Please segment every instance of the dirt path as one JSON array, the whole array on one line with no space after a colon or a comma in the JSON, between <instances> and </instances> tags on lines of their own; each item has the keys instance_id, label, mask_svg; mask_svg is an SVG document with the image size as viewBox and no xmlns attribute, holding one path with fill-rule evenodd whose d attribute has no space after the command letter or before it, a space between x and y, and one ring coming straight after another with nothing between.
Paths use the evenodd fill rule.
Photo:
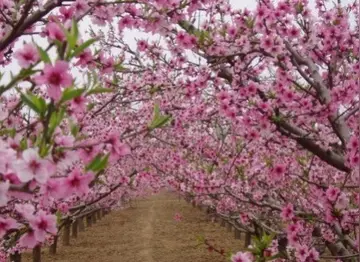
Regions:
<instances>
[{"instance_id":1,"label":"dirt path","mask_svg":"<svg viewBox=\"0 0 360 262\"><path fill-rule=\"evenodd\" d=\"M140 235L140 243L144 244L143 245L141 249L140 247L139 254L142 258L141 261L145 261L152 262L154 261L152 251L152 245L151 245L154 233L153 226L155 215L154 206L152 202L148 207L148 211L144 217L143 225L144 226L139 228L143 228Z\"/></svg>"},{"instance_id":2,"label":"dirt path","mask_svg":"<svg viewBox=\"0 0 360 262\"><path fill-rule=\"evenodd\" d=\"M203 246L197 248L197 236L203 236L214 241L218 247L234 251L239 250L243 244L238 240L234 240L234 232L228 232L217 224L208 222L204 213L196 208L194 208L183 200L179 200L174 194L163 193L147 199L137 201L134 208L113 212L84 232L80 233L78 239L72 239L70 248L60 246L57 256L50 256L47 249L43 249L43 261L48 262L56 261L61 262L77 262L81 261L90 262L202 262L221 262L227 260L218 254L209 251ZM174 220L174 215L178 212L184 217L180 223Z\"/></svg>"}]
</instances>

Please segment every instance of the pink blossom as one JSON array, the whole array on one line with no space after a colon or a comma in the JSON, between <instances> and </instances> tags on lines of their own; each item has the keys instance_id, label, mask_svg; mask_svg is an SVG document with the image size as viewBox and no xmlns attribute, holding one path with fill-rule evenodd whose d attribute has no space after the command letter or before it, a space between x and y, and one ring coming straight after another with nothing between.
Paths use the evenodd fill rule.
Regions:
<instances>
[{"instance_id":1,"label":"pink blossom","mask_svg":"<svg viewBox=\"0 0 360 262\"><path fill-rule=\"evenodd\" d=\"M62 212L63 213L67 213L69 210L69 206L68 204L63 202L64 203L60 203L58 206L58 210Z\"/></svg>"},{"instance_id":2,"label":"pink blossom","mask_svg":"<svg viewBox=\"0 0 360 262\"><path fill-rule=\"evenodd\" d=\"M312 247L308 253L307 260L308 261L319 261L320 259L320 255L318 251L313 247L313 249Z\"/></svg>"},{"instance_id":3,"label":"pink blossom","mask_svg":"<svg viewBox=\"0 0 360 262\"><path fill-rule=\"evenodd\" d=\"M351 167L355 167L359 165L360 161L360 157L358 153L355 151L349 154L349 156L350 160L349 158L350 165Z\"/></svg>"},{"instance_id":4,"label":"pink blossom","mask_svg":"<svg viewBox=\"0 0 360 262\"><path fill-rule=\"evenodd\" d=\"M38 243L35 236L35 232L31 229L29 229L27 233L26 233L20 238L19 242L20 246L31 249L35 247Z\"/></svg>"},{"instance_id":5,"label":"pink blossom","mask_svg":"<svg viewBox=\"0 0 360 262\"><path fill-rule=\"evenodd\" d=\"M29 204L16 204L15 206L15 210L22 216L26 219L29 220L33 219L33 215L35 211L35 209L33 205Z\"/></svg>"},{"instance_id":6,"label":"pink blossom","mask_svg":"<svg viewBox=\"0 0 360 262\"><path fill-rule=\"evenodd\" d=\"M9 9L13 7L14 6L14 2L11 0L0 0L0 7L1 9L5 8Z\"/></svg>"},{"instance_id":7,"label":"pink blossom","mask_svg":"<svg viewBox=\"0 0 360 262\"><path fill-rule=\"evenodd\" d=\"M94 58L90 49L88 48L89 49L85 49L82 53L77 56L78 59L76 63L75 64L76 66L80 66L81 68L85 68L86 66L90 68L94 60Z\"/></svg>"},{"instance_id":8,"label":"pink blossom","mask_svg":"<svg viewBox=\"0 0 360 262\"><path fill-rule=\"evenodd\" d=\"M174 217L174 220L178 222L180 222L182 219L183 218L181 214L180 213L176 213Z\"/></svg>"},{"instance_id":9,"label":"pink blossom","mask_svg":"<svg viewBox=\"0 0 360 262\"><path fill-rule=\"evenodd\" d=\"M14 219L10 217L6 218L0 217L0 238L4 238L3 237L6 233L8 231L12 229L16 229L18 226L15 219Z\"/></svg>"},{"instance_id":10,"label":"pink blossom","mask_svg":"<svg viewBox=\"0 0 360 262\"><path fill-rule=\"evenodd\" d=\"M111 23L113 19L114 15L114 9L111 9L104 6L100 6L95 9L92 16L92 22L97 25L102 26L106 25L107 23Z\"/></svg>"},{"instance_id":11,"label":"pink blossom","mask_svg":"<svg viewBox=\"0 0 360 262\"><path fill-rule=\"evenodd\" d=\"M262 38L261 43L261 47L266 51L271 51L271 50L274 46L274 40L273 38L269 36L266 36Z\"/></svg>"},{"instance_id":12,"label":"pink blossom","mask_svg":"<svg viewBox=\"0 0 360 262\"><path fill-rule=\"evenodd\" d=\"M352 136L349 141L348 147L352 150L358 150L359 148L359 138L356 136Z\"/></svg>"},{"instance_id":13,"label":"pink blossom","mask_svg":"<svg viewBox=\"0 0 360 262\"><path fill-rule=\"evenodd\" d=\"M345 193L340 193L340 194L337 199L335 206L335 208L339 209L343 209L347 208L349 204L349 200Z\"/></svg>"},{"instance_id":14,"label":"pink blossom","mask_svg":"<svg viewBox=\"0 0 360 262\"><path fill-rule=\"evenodd\" d=\"M326 209L325 212L325 220L326 222L331 224L335 222L336 221L336 217L334 217L334 214L332 208L330 208L330 207Z\"/></svg>"},{"instance_id":15,"label":"pink blossom","mask_svg":"<svg viewBox=\"0 0 360 262\"><path fill-rule=\"evenodd\" d=\"M297 259L297 261L305 262L307 257L308 257L309 252L308 247L304 246L299 246L296 249L296 251L295 255Z\"/></svg>"},{"instance_id":16,"label":"pink blossom","mask_svg":"<svg viewBox=\"0 0 360 262\"><path fill-rule=\"evenodd\" d=\"M148 47L148 45L146 41L145 40L141 40L137 42L137 49L140 51L145 51Z\"/></svg>"},{"instance_id":17,"label":"pink blossom","mask_svg":"<svg viewBox=\"0 0 360 262\"><path fill-rule=\"evenodd\" d=\"M236 36L237 32L237 28L234 26L230 26L229 28L228 26L227 32L231 38L234 38Z\"/></svg>"},{"instance_id":18,"label":"pink blossom","mask_svg":"<svg viewBox=\"0 0 360 262\"><path fill-rule=\"evenodd\" d=\"M132 27L134 24L134 19L129 15L124 17L119 20L119 24L118 25L119 31L123 31L126 28L132 28Z\"/></svg>"},{"instance_id":19,"label":"pink blossom","mask_svg":"<svg viewBox=\"0 0 360 262\"><path fill-rule=\"evenodd\" d=\"M283 208L281 212L281 216L283 220L287 220L287 221L292 219L293 217L294 219L294 208L292 204L290 203L288 204Z\"/></svg>"},{"instance_id":20,"label":"pink blossom","mask_svg":"<svg viewBox=\"0 0 360 262\"><path fill-rule=\"evenodd\" d=\"M11 148L10 149L6 143L1 143L0 141L0 156L1 154L0 161L0 173L5 174L12 171L11 170L12 164L16 161L17 157L16 156L16 151Z\"/></svg>"},{"instance_id":21,"label":"pink blossom","mask_svg":"<svg viewBox=\"0 0 360 262\"><path fill-rule=\"evenodd\" d=\"M65 41L66 37L64 32L58 24L54 22L51 22L47 24L45 33L50 39L51 40L57 40L61 42Z\"/></svg>"},{"instance_id":22,"label":"pink blossom","mask_svg":"<svg viewBox=\"0 0 360 262\"><path fill-rule=\"evenodd\" d=\"M94 65L94 58L92 54L90 49L88 48L81 53L81 54L76 57L80 59L75 63L76 66L80 66L82 68L89 67L87 68L92 68Z\"/></svg>"},{"instance_id":23,"label":"pink blossom","mask_svg":"<svg viewBox=\"0 0 360 262\"><path fill-rule=\"evenodd\" d=\"M281 164L276 164L273 169L272 172L272 179L273 177L276 181L280 179L284 176L286 169L285 170L285 165Z\"/></svg>"},{"instance_id":24,"label":"pink blossom","mask_svg":"<svg viewBox=\"0 0 360 262\"><path fill-rule=\"evenodd\" d=\"M106 74L111 73L114 69L115 61L113 57L111 56L106 58L103 53L102 51L99 56L102 66L101 74Z\"/></svg>"},{"instance_id":25,"label":"pink blossom","mask_svg":"<svg viewBox=\"0 0 360 262\"><path fill-rule=\"evenodd\" d=\"M10 173L6 173L4 176L4 179L8 180L10 183L16 185L21 184L21 182L15 173L9 172Z\"/></svg>"},{"instance_id":26,"label":"pink blossom","mask_svg":"<svg viewBox=\"0 0 360 262\"><path fill-rule=\"evenodd\" d=\"M254 140L256 141L259 137L259 133L256 129L252 129L251 131L250 129L246 135L249 140Z\"/></svg>"},{"instance_id":27,"label":"pink blossom","mask_svg":"<svg viewBox=\"0 0 360 262\"><path fill-rule=\"evenodd\" d=\"M23 137L19 134L18 134L13 138L9 137L8 140L9 147L15 150L18 150L20 147L20 142L22 138Z\"/></svg>"},{"instance_id":28,"label":"pink blossom","mask_svg":"<svg viewBox=\"0 0 360 262\"><path fill-rule=\"evenodd\" d=\"M27 182L33 179L42 184L46 182L49 176L47 161L40 158L37 151L32 148L30 148L23 151L22 156L23 160L19 160L14 163L13 168L16 172L17 175L21 182Z\"/></svg>"},{"instance_id":29,"label":"pink blossom","mask_svg":"<svg viewBox=\"0 0 360 262\"><path fill-rule=\"evenodd\" d=\"M329 201L333 201L332 202L336 200L340 192L340 190L338 188L331 186L326 190L326 195Z\"/></svg>"},{"instance_id":30,"label":"pink blossom","mask_svg":"<svg viewBox=\"0 0 360 262\"><path fill-rule=\"evenodd\" d=\"M76 0L74 4L73 2L73 7L75 8L75 12L77 16L84 14L89 8L89 6L85 0Z\"/></svg>"},{"instance_id":31,"label":"pink blossom","mask_svg":"<svg viewBox=\"0 0 360 262\"><path fill-rule=\"evenodd\" d=\"M7 179L5 182L0 182L0 207L6 205L8 201L8 197L7 194L10 187L10 183Z\"/></svg>"},{"instance_id":32,"label":"pink blossom","mask_svg":"<svg viewBox=\"0 0 360 262\"><path fill-rule=\"evenodd\" d=\"M287 233L290 234L295 234L301 230L301 226L297 223L294 224L294 223L290 224L289 224L287 228Z\"/></svg>"},{"instance_id":33,"label":"pink blossom","mask_svg":"<svg viewBox=\"0 0 360 262\"><path fill-rule=\"evenodd\" d=\"M289 245L294 247L298 245L299 241L299 238L297 233L290 233L292 234L288 234L287 239L288 237Z\"/></svg>"},{"instance_id":34,"label":"pink blossom","mask_svg":"<svg viewBox=\"0 0 360 262\"><path fill-rule=\"evenodd\" d=\"M217 94L218 101L219 99L221 103L225 103L228 104L230 99L231 99L231 95L226 91L222 91Z\"/></svg>"},{"instance_id":35,"label":"pink blossom","mask_svg":"<svg viewBox=\"0 0 360 262\"><path fill-rule=\"evenodd\" d=\"M71 104L70 106L72 111L76 113L81 113L86 111L86 104L87 100L85 96L80 96L71 100Z\"/></svg>"},{"instance_id":36,"label":"pink blossom","mask_svg":"<svg viewBox=\"0 0 360 262\"><path fill-rule=\"evenodd\" d=\"M109 143L110 147L110 156L112 160L117 159L118 159L123 156L127 155L131 153L130 147L127 145L123 143L121 143L117 134L114 133L110 135L108 141L107 139L107 143Z\"/></svg>"},{"instance_id":37,"label":"pink blossom","mask_svg":"<svg viewBox=\"0 0 360 262\"><path fill-rule=\"evenodd\" d=\"M300 34L300 30L298 28L294 27L293 26L292 28L288 29L288 33L287 31L289 38L298 38Z\"/></svg>"},{"instance_id":38,"label":"pink blossom","mask_svg":"<svg viewBox=\"0 0 360 262\"><path fill-rule=\"evenodd\" d=\"M47 233L55 234L57 233L56 220L56 216L51 214L47 214L45 211L41 210L33 217L35 218L31 219L30 224L31 227L34 232L35 237L38 242L43 242L45 239Z\"/></svg>"},{"instance_id":39,"label":"pink blossom","mask_svg":"<svg viewBox=\"0 0 360 262\"><path fill-rule=\"evenodd\" d=\"M176 37L178 44L184 48L191 48L197 44L197 41L195 37L184 32L179 32Z\"/></svg>"},{"instance_id":40,"label":"pink blossom","mask_svg":"<svg viewBox=\"0 0 360 262\"><path fill-rule=\"evenodd\" d=\"M57 136L55 139L56 144L62 147L69 147L73 146L75 139L74 137L70 135L71 136L65 136L61 135L63 136Z\"/></svg>"},{"instance_id":41,"label":"pink blossom","mask_svg":"<svg viewBox=\"0 0 360 262\"><path fill-rule=\"evenodd\" d=\"M63 187L64 179L60 178L53 178L55 179L51 179L47 180L47 182L41 186L40 192L44 195L54 197L52 198L59 199L65 197L67 192L66 193Z\"/></svg>"},{"instance_id":42,"label":"pink blossom","mask_svg":"<svg viewBox=\"0 0 360 262\"><path fill-rule=\"evenodd\" d=\"M88 193L89 189L89 183L94 179L94 175L90 173L84 174L82 174L79 168L75 168L66 178L64 182L64 188L66 192L70 195L70 194L74 193L78 195L83 195Z\"/></svg>"},{"instance_id":43,"label":"pink blossom","mask_svg":"<svg viewBox=\"0 0 360 262\"><path fill-rule=\"evenodd\" d=\"M45 83L48 87L47 91L50 98L53 98L57 102L61 97L61 87L67 88L67 87L71 86L72 82L72 77L69 73L69 64L65 61L57 61L54 66L47 64L45 66L42 74L35 77L35 82L40 85Z\"/></svg>"},{"instance_id":44,"label":"pink blossom","mask_svg":"<svg viewBox=\"0 0 360 262\"><path fill-rule=\"evenodd\" d=\"M14 59L15 57L18 61L20 66L24 68L27 68L36 63L39 59L37 48L30 44L25 44L22 49L15 52L14 55Z\"/></svg>"},{"instance_id":45,"label":"pink blossom","mask_svg":"<svg viewBox=\"0 0 360 262\"><path fill-rule=\"evenodd\" d=\"M62 15L62 22L64 23L70 20L74 17L74 12L75 14L76 9L73 7L66 8L65 6L61 6L59 10Z\"/></svg>"},{"instance_id":46,"label":"pink blossom","mask_svg":"<svg viewBox=\"0 0 360 262\"><path fill-rule=\"evenodd\" d=\"M62 173L66 172L70 168L78 161L80 160L79 155L76 151L70 151L66 150L64 151L59 153L56 165L56 169L57 171Z\"/></svg>"},{"instance_id":47,"label":"pink blossom","mask_svg":"<svg viewBox=\"0 0 360 262\"><path fill-rule=\"evenodd\" d=\"M231 261L234 262L252 262L253 260L252 255L248 252L239 252L231 256Z\"/></svg>"}]
</instances>

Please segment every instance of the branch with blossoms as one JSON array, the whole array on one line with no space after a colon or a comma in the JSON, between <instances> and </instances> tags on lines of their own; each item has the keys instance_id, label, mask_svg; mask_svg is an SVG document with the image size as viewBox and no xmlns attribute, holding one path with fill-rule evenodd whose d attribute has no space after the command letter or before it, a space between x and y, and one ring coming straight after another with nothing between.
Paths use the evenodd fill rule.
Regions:
<instances>
[{"instance_id":1,"label":"branch with blossoms","mask_svg":"<svg viewBox=\"0 0 360 262\"><path fill-rule=\"evenodd\" d=\"M79 36L79 30L76 20L71 21L68 15L75 10L60 8L60 14L57 18L51 17L43 32L50 43L47 49L43 49L35 43L29 43L16 51L14 57L23 68L18 75L13 76L9 82L1 87L1 94L16 91L8 97L3 97L5 107L1 107L2 137L1 150L6 157L1 163L2 186L1 199L2 206L9 204L6 208L19 206L11 212L0 212L6 216L2 219L4 225L1 229L1 235L14 235L15 243L18 239L21 247L33 247L36 243L43 242L47 233L55 234L56 222L54 212L58 212L61 201L67 201L67 204L75 206L77 201L73 196L84 197L102 188L98 183L108 165L130 153L127 145L118 140L123 139L130 139L150 130L148 127L130 134L126 134L121 138L113 132L102 141L98 140L81 148L76 146L77 142L89 139L88 135L82 129L89 130L90 124L84 123L90 102L116 90L102 87L94 81L83 88L75 88L76 84L69 70L69 65L78 57L80 63L91 52L89 48L96 42L96 38L82 41ZM1 50L5 50L9 44L39 18L57 6L61 6L62 0L55 4L50 2L28 17L28 13L35 8L35 1L29 1L25 3L23 15L10 33L0 41ZM119 188L121 184L110 188L110 192L90 201L85 201L84 207L101 202ZM15 194L25 194L26 198L36 196L29 206L22 205L22 200ZM58 56L55 62L48 54L51 48L57 50ZM151 129L159 128L163 123L154 118L155 125L150 125ZM24 108L31 111L26 119L22 116ZM24 91L22 83L31 83L31 88ZM64 28L58 24L59 20L68 20ZM41 201L49 201L41 209L37 203ZM39 228L40 223L46 223L48 228ZM11 5L6 8L20 8ZM16 217L22 218L15 223ZM94 112L101 112L101 107ZM118 202L110 201L112 205Z\"/></svg>"},{"instance_id":2,"label":"branch with blossoms","mask_svg":"<svg viewBox=\"0 0 360 262\"><path fill-rule=\"evenodd\" d=\"M0 150L5 159L0 161L0 196L2 225L1 235L25 227L18 245L31 247L32 243L43 242L44 231L34 221L48 221L50 232L54 227L54 214L79 206L101 198L95 205L116 207L123 195L141 196L149 187L156 191L162 186L171 186L200 203L214 208L216 212L245 225L261 238L263 233L277 232L265 253L250 251L264 259L265 255L277 253L277 243L285 259L318 261L322 251L320 247L326 245L334 257L343 258L357 253L356 244L358 219L356 183L359 158L358 96L356 92L356 76L359 70L357 45L358 37L349 17L354 17L356 4L346 5L340 2L333 5L318 1L314 10L304 1L277 2L259 1L255 10L233 10L227 1L154 1L48 1L44 3L34 0L15 3L6 0L0 3L0 36L0 64L7 70L9 63L17 63L22 67L9 78L1 78ZM136 48L125 42L127 30L136 29L148 34L148 39L137 39ZM101 199L135 168L143 171L135 177L133 183L124 185ZM230 259L253 260L249 254L240 252ZM89 38L84 37L84 20L90 20Z\"/></svg>"}]
</instances>

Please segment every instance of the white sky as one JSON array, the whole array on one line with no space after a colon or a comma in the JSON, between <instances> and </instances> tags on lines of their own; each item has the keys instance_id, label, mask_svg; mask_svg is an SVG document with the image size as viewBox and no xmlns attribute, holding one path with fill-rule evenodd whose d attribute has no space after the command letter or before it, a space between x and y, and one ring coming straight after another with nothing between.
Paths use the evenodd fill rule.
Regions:
<instances>
[{"instance_id":1,"label":"white sky","mask_svg":"<svg viewBox=\"0 0 360 262\"><path fill-rule=\"evenodd\" d=\"M256 7L257 1L255 0L230 0L230 4L235 8L245 8L252 9Z\"/></svg>"}]
</instances>

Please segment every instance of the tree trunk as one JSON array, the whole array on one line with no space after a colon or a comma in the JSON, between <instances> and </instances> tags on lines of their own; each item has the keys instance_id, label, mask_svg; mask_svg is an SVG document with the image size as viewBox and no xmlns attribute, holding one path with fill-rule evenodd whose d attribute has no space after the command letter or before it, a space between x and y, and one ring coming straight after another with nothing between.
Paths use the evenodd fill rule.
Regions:
<instances>
[{"instance_id":1,"label":"tree trunk","mask_svg":"<svg viewBox=\"0 0 360 262\"><path fill-rule=\"evenodd\" d=\"M92 218L90 214L86 216L87 226L87 227L91 227L92 225Z\"/></svg>"},{"instance_id":2,"label":"tree trunk","mask_svg":"<svg viewBox=\"0 0 360 262\"><path fill-rule=\"evenodd\" d=\"M37 246L33 248L33 262L41 262L41 247L42 246L38 245Z\"/></svg>"},{"instance_id":3,"label":"tree trunk","mask_svg":"<svg viewBox=\"0 0 360 262\"><path fill-rule=\"evenodd\" d=\"M234 235L235 239L241 239L241 231L240 231L237 229L234 230Z\"/></svg>"},{"instance_id":4,"label":"tree trunk","mask_svg":"<svg viewBox=\"0 0 360 262\"><path fill-rule=\"evenodd\" d=\"M326 243L327 248L328 248L333 256L346 256L350 255L350 253L341 242L336 242L338 243ZM358 261L357 258L353 258L345 258L339 260L346 262L357 261Z\"/></svg>"},{"instance_id":5,"label":"tree trunk","mask_svg":"<svg viewBox=\"0 0 360 262\"><path fill-rule=\"evenodd\" d=\"M58 235L54 236L54 240L52 244L51 244L49 248L49 252L51 255L55 255L57 251L57 246L58 236L56 236Z\"/></svg>"},{"instance_id":6,"label":"tree trunk","mask_svg":"<svg viewBox=\"0 0 360 262\"><path fill-rule=\"evenodd\" d=\"M223 227L227 226L226 225L225 219L221 219L221 224L219 224Z\"/></svg>"},{"instance_id":7,"label":"tree trunk","mask_svg":"<svg viewBox=\"0 0 360 262\"><path fill-rule=\"evenodd\" d=\"M65 246L69 246L70 244L70 226L71 226L70 222L66 222L64 229L63 236L63 245Z\"/></svg>"},{"instance_id":8,"label":"tree trunk","mask_svg":"<svg viewBox=\"0 0 360 262\"><path fill-rule=\"evenodd\" d=\"M84 232L85 230L84 218L83 217L79 217L78 220L79 232Z\"/></svg>"},{"instance_id":9,"label":"tree trunk","mask_svg":"<svg viewBox=\"0 0 360 262\"><path fill-rule=\"evenodd\" d=\"M244 247L247 248L251 243L251 234L247 232L245 235L245 240Z\"/></svg>"},{"instance_id":10,"label":"tree trunk","mask_svg":"<svg viewBox=\"0 0 360 262\"><path fill-rule=\"evenodd\" d=\"M17 250L16 252L10 255L10 262L20 262L22 261L21 256L21 252L20 254Z\"/></svg>"},{"instance_id":11,"label":"tree trunk","mask_svg":"<svg viewBox=\"0 0 360 262\"><path fill-rule=\"evenodd\" d=\"M72 236L73 238L77 238L78 234L78 220L75 220L72 225Z\"/></svg>"},{"instance_id":12,"label":"tree trunk","mask_svg":"<svg viewBox=\"0 0 360 262\"><path fill-rule=\"evenodd\" d=\"M231 232L232 230L232 224L229 222L228 221L226 225L227 228L227 232Z\"/></svg>"}]
</instances>

